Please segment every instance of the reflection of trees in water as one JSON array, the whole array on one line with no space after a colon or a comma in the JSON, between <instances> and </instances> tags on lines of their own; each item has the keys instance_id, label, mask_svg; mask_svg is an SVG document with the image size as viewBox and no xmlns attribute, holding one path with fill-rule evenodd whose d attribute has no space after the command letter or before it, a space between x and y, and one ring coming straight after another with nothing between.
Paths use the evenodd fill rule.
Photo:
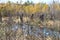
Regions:
<instances>
[{"instance_id":1,"label":"reflection of trees in water","mask_svg":"<svg viewBox=\"0 0 60 40\"><path fill-rule=\"evenodd\" d=\"M9 26L5 27L7 26L3 27L1 27L2 29L2 32L3 30L5 34L4 35L3 37L3 33L0 38L2 38L4 40L25 40L23 39L32 40L45 40L43 39L50 40L57 40L59 35L58 33L57 35L57 32L51 30L46 28L39 29L38 27L32 26L29 25L29 26L27 24L23 24L21 28L21 25L15 25L11 26L13 25ZM23 31L22 29L23 26ZM29 27L29 29L27 28ZM3 26L3 25L2 24L2 26ZM28 32L29 32L29 33L28 34ZM1 30L1 29L0 29L0 30Z\"/></svg>"}]
</instances>

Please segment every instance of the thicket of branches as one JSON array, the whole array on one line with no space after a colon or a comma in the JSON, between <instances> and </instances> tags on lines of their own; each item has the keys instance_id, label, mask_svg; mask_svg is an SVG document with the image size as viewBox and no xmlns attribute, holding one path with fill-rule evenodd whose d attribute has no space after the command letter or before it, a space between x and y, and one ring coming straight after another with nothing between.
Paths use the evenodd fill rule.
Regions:
<instances>
[{"instance_id":1,"label":"thicket of branches","mask_svg":"<svg viewBox=\"0 0 60 40\"><path fill-rule=\"evenodd\" d=\"M0 31L1 33L0 33L0 38L1 40L10 40L13 39L13 40L20 40L20 39L23 40L24 39L23 36L24 36L22 32L23 32L23 30L19 28L16 31L15 30L12 30L12 27L15 27L16 26L15 23L13 21L15 18L18 19L18 18L16 18L16 16L19 17L20 20L22 25L18 24L19 25L19 27L25 24L22 24L23 23L27 20L27 23L28 23L27 25L28 25L29 28L29 24L30 26L34 26L35 28L38 28L38 27L43 27L43 26L45 27L46 25L48 28L51 28L51 30L53 31L53 30L60 31L59 27L60 28L60 25L59 24L60 24L60 21L57 21L58 19L60 19L60 4L59 3L54 2L52 4L46 4L46 3L37 3L35 4L33 2L30 2L28 1L23 4L22 4L21 3L19 4L18 2L17 3L12 3L10 1L6 3L0 3L0 22L2 22L2 23L0 23ZM37 40L37 39L40 40L40 38L36 38L36 37L29 35L26 37L27 38L27 40ZM9 19L9 21L7 21L4 23L2 22L2 18L5 18L5 17L10 17L8 18ZM55 40L55 38L48 36L45 38L46 40ZM41 38L41 40L43 40L43 37ZM33 27L31 28L32 29ZM25 19L25 18L27 18ZM18 21L16 20L16 21ZM25 26L26 26L26 25ZM36 27L35 26L36 26ZM29 31L29 30L28 31ZM33 30L34 31L34 30ZM21 36L22 35L22 36ZM2 37L3 36L3 37ZM35 39L34 38L35 38Z\"/></svg>"}]
</instances>

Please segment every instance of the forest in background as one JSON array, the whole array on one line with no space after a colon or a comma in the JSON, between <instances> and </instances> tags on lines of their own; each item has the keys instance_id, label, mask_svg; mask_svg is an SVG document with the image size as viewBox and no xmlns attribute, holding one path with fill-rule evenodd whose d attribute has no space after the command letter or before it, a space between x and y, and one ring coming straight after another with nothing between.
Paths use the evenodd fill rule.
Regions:
<instances>
[{"instance_id":1,"label":"forest in background","mask_svg":"<svg viewBox=\"0 0 60 40\"><path fill-rule=\"evenodd\" d=\"M22 27L27 25L27 29L28 29L28 36L26 37L27 38L27 40L40 40L40 36L38 38L35 38L34 34L33 36L29 35L29 28L30 26L33 26L31 27L31 30L32 28L40 28L40 29L46 28L56 32L55 31L60 33L60 3L55 2L54 0L52 4L46 4L46 3L33 3L33 2L30 2L28 1L23 4L17 2L16 3L13 3L9 1L7 3L0 3L0 40L20 40L21 37L21 40L24 40L25 37L23 38L24 35L23 34L24 32L23 32L23 29L19 29L20 27ZM59 40L60 38L57 37L55 38L55 36L48 36L46 38L44 38L45 36L43 35L43 33L40 34L43 35L42 37L41 40L47 39L46 40ZM16 26L17 24L19 28L18 27L16 31L15 30L14 31L11 29ZM35 31L35 29L32 30ZM5 37L7 37L5 38ZM22 36L21 36L22 35ZM44 37L43 36L44 36ZM52 37L52 38L51 38ZM54 37L54 38L53 37ZM44 38L44 39L43 38ZM49 39L50 38L50 39ZM56 38L57 38L57 39Z\"/></svg>"},{"instance_id":2,"label":"forest in background","mask_svg":"<svg viewBox=\"0 0 60 40\"><path fill-rule=\"evenodd\" d=\"M7 18L8 19L8 17L10 18L9 20L11 20L12 18L13 20L16 19L15 22L19 20L19 17L20 17L20 19L23 19L23 21L24 21L26 22L29 21L30 22L31 20L38 23L39 24L41 23L41 21L44 21L45 23L49 25L55 23L54 21L56 21L59 22L60 19L60 3L55 2L54 0L52 4L46 4L46 3L37 3L35 4L33 2L30 2L28 1L23 4L20 3L20 4L18 2L17 3L12 3L9 1L7 3L0 3L0 20L1 22L4 22L4 20L7 21L5 20ZM20 20L21 22L22 20ZM15 18L13 19L13 18ZM30 19L32 19L30 20ZM49 22L47 23L47 22ZM5 19L4 18L5 18ZM18 19L18 20L17 19ZM50 23L51 22L51 23ZM49 24L48 24L49 23Z\"/></svg>"}]
</instances>

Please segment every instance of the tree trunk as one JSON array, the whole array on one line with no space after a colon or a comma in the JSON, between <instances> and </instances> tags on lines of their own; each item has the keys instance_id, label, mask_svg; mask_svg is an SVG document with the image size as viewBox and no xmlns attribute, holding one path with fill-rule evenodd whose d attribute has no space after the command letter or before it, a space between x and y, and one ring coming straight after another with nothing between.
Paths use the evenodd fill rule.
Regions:
<instances>
[{"instance_id":1,"label":"tree trunk","mask_svg":"<svg viewBox=\"0 0 60 40\"><path fill-rule=\"evenodd\" d=\"M0 12L0 22L2 22L2 16Z\"/></svg>"}]
</instances>

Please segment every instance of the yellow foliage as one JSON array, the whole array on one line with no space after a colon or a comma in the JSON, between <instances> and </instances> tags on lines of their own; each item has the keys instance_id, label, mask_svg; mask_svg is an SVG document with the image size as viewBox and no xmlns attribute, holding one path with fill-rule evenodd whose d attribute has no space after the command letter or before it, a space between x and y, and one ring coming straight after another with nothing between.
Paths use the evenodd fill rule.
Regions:
<instances>
[{"instance_id":1,"label":"yellow foliage","mask_svg":"<svg viewBox=\"0 0 60 40\"><path fill-rule=\"evenodd\" d=\"M48 10L48 7L50 7L46 4L45 4L42 9L42 12L46 12L47 14Z\"/></svg>"},{"instance_id":2,"label":"yellow foliage","mask_svg":"<svg viewBox=\"0 0 60 40\"><path fill-rule=\"evenodd\" d=\"M29 14L38 13L42 12L45 13L49 13L49 5L47 4L42 4L38 3L33 5L26 5L28 6L22 5L24 6L17 4L13 4L5 3L7 4L2 4L4 5L0 4L0 10L3 6L3 9L6 9L8 12L8 10L12 12L13 13L19 12L23 12ZM53 5L55 10L60 10L60 8L59 4L55 4Z\"/></svg>"}]
</instances>

